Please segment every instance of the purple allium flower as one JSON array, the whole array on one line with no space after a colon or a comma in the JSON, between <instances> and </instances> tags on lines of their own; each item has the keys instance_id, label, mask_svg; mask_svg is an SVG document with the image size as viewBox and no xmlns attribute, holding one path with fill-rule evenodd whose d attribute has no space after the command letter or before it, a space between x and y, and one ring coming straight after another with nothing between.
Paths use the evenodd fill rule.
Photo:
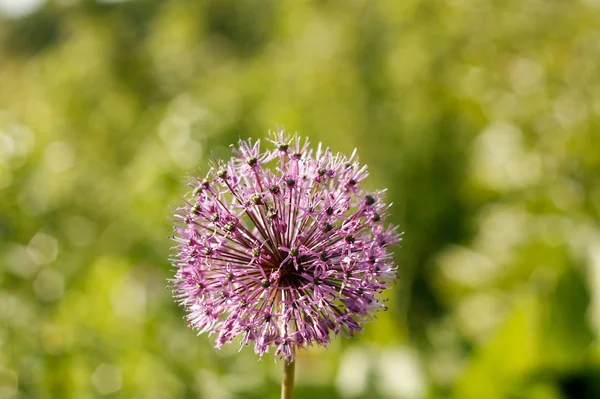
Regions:
<instances>
[{"instance_id":1,"label":"purple allium flower","mask_svg":"<svg viewBox=\"0 0 600 399\"><path fill-rule=\"evenodd\" d=\"M294 359L295 350L316 343L325 346L333 335L351 336L362 329L361 324L372 319L375 311L385 307L377 296L395 276L396 266L388 247L401 241L395 227L384 224L390 206L383 202L383 191L364 192L360 183L367 177L367 168L358 163L355 150L349 158L320 146L314 151L296 135L290 138L281 131L273 137L274 150L261 152L260 141L241 141L233 149L235 156L225 163L216 159L206 177L194 177L190 183L192 190L185 205L176 210L176 254L172 261L177 273L172 281L175 299L185 308L190 326L200 332L215 334L217 348L239 336L243 345L252 342L256 353L262 357L272 346L276 355L290 361Z\"/></svg>"}]
</instances>

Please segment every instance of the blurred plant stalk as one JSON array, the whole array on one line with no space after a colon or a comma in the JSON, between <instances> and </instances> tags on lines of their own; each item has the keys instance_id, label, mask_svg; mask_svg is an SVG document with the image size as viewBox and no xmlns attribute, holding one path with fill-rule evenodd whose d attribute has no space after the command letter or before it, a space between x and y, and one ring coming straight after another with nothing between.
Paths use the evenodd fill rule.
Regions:
<instances>
[{"instance_id":1,"label":"blurred plant stalk","mask_svg":"<svg viewBox=\"0 0 600 399\"><path fill-rule=\"evenodd\" d=\"M284 360L284 367L282 379L281 399L293 399L293 391L295 372L295 360L288 361L290 362Z\"/></svg>"}]
</instances>

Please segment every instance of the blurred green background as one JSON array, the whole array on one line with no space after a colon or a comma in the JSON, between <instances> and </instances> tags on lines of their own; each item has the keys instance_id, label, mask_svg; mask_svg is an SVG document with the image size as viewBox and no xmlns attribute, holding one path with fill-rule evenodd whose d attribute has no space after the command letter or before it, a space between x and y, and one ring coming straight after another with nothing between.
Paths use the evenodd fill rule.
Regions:
<instances>
[{"instance_id":1,"label":"blurred green background","mask_svg":"<svg viewBox=\"0 0 600 399\"><path fill-rule=\"evenodd\" d=\"M229 158L229 144L240 138L261 138L279 125L346 153L357 147L362 161L370 166L370 188L388 187L394 220L406 233L402 248L396 250L400 270L398 282L389 293L391 309L366 327L363 335L350 340L339 338L330 348L301 351L297 367L297 398L390 398L525 399L600 398L600 133L600 0L345 0L78 1L0 0L0 398L278 398L281 365L268 357L259 362L250 349L212 349L213 340L190 331L165 285L172 272L169 262L170 209L185 191L184 175L206 165L210 153Z\"/></svg>"}]
</instances>

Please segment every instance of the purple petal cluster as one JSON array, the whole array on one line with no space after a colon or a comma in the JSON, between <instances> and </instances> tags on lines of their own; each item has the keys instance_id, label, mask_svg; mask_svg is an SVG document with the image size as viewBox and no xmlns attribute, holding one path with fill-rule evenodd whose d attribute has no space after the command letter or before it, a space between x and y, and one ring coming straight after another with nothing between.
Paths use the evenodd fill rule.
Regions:
<instances>
[{"instance_id":1,"label":"purple petal cluster","mask_svg":"<svg viewBox=\"0 0 600 399\"><path fill-rule=\"evenodd\" d=\"M176 210L176 253L172 260L177 272L172 282L175 299L185 308L190 326L201 333L215 334L217 348L239 336L242 345L252 343L256 353L262 356L272 347L276 356L292 360L296 349L313 344L327 345L333 335L351 336L362 329L361 324L372 319L374 312L385 307L377 297L395 277L397 267L388 247L401 241L396 228L385 223L389 207L383 200L383 191L365 192L360 185L368 175L366 167L359 164L355 152L349 157L333 153L320 145L314 151L296 135L288 137L280 130L273 138L274 149L261 152L260 141L241 141L233 149L235 156L227 162L215 160L206 176L194 177L189 183L191 191L185 205Z\"/></svg>"}]
</instances>

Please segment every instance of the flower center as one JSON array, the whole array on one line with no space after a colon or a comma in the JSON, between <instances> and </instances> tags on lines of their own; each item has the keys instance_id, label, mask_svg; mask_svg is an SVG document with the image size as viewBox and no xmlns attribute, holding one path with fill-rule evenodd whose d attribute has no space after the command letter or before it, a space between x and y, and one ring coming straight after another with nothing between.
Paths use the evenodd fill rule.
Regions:
<instances>
[{"instance_id":1,"label":"flower center","mask_svg":"<svg viewBox=\"0 0 600 399\"><path fill-rule=\"evenodd\" d=\"M279 284L280 286L297 288L301 283L302 278L301 274L304 270L303 262L306 260L301 256L296 259L297 268L292 259L288 259L285 263L281 265L280 271Z\"/></svg>"}]
</instances>

